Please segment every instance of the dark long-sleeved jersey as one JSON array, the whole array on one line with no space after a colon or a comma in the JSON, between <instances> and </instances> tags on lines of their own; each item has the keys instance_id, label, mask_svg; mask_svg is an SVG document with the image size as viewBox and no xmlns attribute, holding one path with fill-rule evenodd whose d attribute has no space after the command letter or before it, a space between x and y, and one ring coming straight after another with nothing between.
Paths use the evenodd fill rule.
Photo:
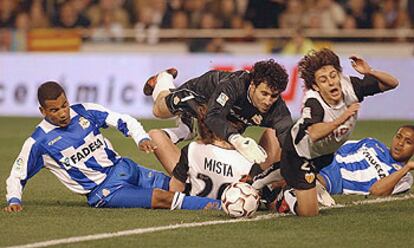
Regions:
<instances>
[{"instance_id":1,"label":"dark long-sleeved jersey","mask_svg":"<svg viewBox=\"0 0 414 248\"><path fill-rule=\"evenodd\" d=\"M281 96L266 113L261 113L252 103L249 97L248 92L251 81L250 75L247 71L226 72L213 70L206 73L199 77L190 80L183 84L179 89L189 89L206 99L208 108L205 121L207 126L219 137L227 140L231 134L238 133L242 133L247 127L252 125L272 128L275 130L280 143L284 141L286 135L292 123L291 114Z\"/></svg>"}]
</instances>

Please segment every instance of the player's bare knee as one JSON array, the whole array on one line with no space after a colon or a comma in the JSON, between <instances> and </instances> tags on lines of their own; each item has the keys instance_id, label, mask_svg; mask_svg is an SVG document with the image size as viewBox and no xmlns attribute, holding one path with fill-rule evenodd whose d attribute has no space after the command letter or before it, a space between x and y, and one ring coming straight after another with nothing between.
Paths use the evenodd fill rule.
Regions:
<instances>
[{"instance_id":1,"label":"player's bare knee","mask_svg":"<svg viewBox=\"0 0 414 248\"><path fill-rule=\"evenodd\" d=\"M164 134L164 132L162 130L158 129L150 129L152 130L148 131L148 135L149 135L151 139L155 140L160 137L160 136Z\"/></svg>"}]
</instances>

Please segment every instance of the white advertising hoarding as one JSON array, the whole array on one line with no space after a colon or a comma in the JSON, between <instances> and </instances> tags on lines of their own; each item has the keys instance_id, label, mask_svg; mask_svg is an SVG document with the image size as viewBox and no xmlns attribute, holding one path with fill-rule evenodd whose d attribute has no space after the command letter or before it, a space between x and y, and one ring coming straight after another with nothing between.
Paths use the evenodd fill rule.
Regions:
<instances>
[{"instance_id":1,"label":"white advertising hoarding","mask_svg":"<svg viewBox=\"0 0 414 248\"><path fill-rule=\"evenodd\" d=\"M206 54L202 55L170 55L110 54L103 53L99 54L85 53L81 54L64 53L40 54L0 54L0 116L38 116L38 105L36 97L36 92L38 85L47 80L55 80L64 85L70 102L96 102L116 111L133 115L139 118L152 118L152 98L144 96L142 92L143 85L147 78L158 71L171 67L176 67L180 73L175 84L180 84L193 77L198 76L211 69L222 69L231 70L248 69L258 60L273 58L286 67L290 77L290 81L284 96L294 118L299 116L303 94L302 83L297 74L297 63L300 57L284 57L272 55L244 56ZM360 112L360 119L414 119L414 111L412 97L414 90L414 82L411 82L411 72L414 68L414 59L396 59L366 58L374 68L391 72L400 80L400 85L396 90L375 96L366 98ZM345 59L342 63L345 73L361 77L351 67L349 61Z\"/></svg>"}]
</instances>

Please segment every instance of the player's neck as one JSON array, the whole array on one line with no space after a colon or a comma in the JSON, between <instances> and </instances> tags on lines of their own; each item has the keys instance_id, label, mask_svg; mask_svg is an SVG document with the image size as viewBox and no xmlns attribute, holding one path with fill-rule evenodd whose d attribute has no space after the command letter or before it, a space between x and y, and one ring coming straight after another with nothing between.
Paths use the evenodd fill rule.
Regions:
<instances>
[{"instance_id":1,"label":"player's neck","mask_svg":"<svg viewBox=\"0 0 414 248\"><path fill-rule=\"evenodd\" d=\"M224 149L228 149L231 150L235 148L230 144L227 142L223 140L216 140L212 142L212 144L219 147Z\"/></svg>"}]
</instances>

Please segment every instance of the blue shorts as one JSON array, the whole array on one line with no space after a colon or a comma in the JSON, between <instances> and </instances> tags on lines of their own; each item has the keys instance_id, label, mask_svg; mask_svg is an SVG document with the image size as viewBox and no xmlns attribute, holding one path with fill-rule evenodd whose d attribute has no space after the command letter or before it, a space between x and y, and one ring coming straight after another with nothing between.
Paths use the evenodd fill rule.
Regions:
<instances>
[{"instance_id":1,"label":"blue shorts","mask_svg":"<svg viewBox=\"0 0 414 248\"><path fill-rule=\"evenodd\" d=\"M153 189L157 188L169 191L169 185L170 177L158 171L149 169L141 166L131 160L123 157L112 169L105 181L99 185L92 191L88 195L88 205L95 207L120 208L151 208L151 202Z\"/></svg>"},{"instance_id":2,"label":"blue shorts","mask_svg":"<svg viewBox=\"0 0 414 248\"><path fill-rule=\"evenodd\" d=\"M319 173L324 179L326 183L326 187L327 191L331 194L342 194L343 190L343 186L342 177L340 170L340 166L334 160L331 164L325 167L321 170L320 169Z\"/></svg>"}]
</instances>

